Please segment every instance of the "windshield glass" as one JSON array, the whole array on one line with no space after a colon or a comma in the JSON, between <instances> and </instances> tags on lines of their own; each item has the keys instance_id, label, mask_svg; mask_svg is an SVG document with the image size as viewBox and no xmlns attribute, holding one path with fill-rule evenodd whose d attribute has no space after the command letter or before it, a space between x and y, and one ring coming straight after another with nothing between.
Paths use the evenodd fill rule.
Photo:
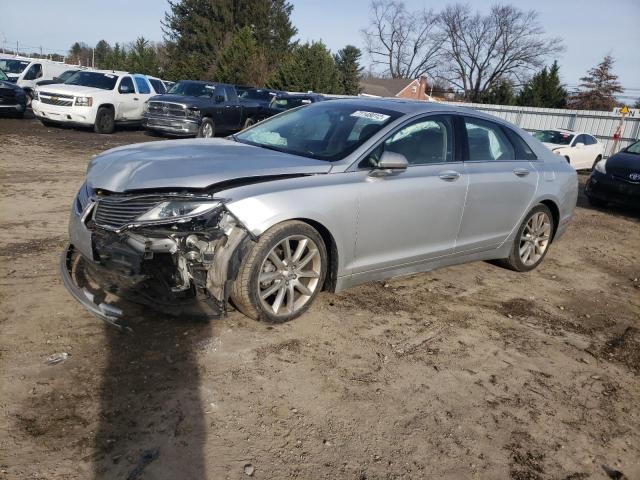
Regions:
<instances>
[{"instance_id":1,"label":"windshield glass","mask_svg":"<svg viewBox=\"0 0 640 480\"><path fill-rule=\"evenodd\" d=\"M629 153L636 154L640 154L640 141L638 141L627 147L626 152Z\"/></svg>"},{"instance_id":2,"label":"windshield glass","mask_svg":"<svg viewBox=\"0 0 640 480\"><path fill-rule=\"evenodd\" d=\"M402 115L400 112L353 103L320 102L298 109L294 109L260 123L255 126L236 135L236 140L240 142L293 154L326 161L336 161L344 158L382 128Z\"/></svg>"},{"instance_id":3,"label":"windshield glass","mask_svg":"<svg viewBox=\"0 0 640 480\"><path fill-rule=\"evenodd\" d=\"M214 84L208 84L192 82L179 82L174 85L168 90L168 94L184 96L203 97L213 97L216 87Z\"/></svg>"},{"instance_id":4,"label":"windshield glass","mask_svg":"<svg viewBox=\"0 0 640 480\"><path fill-rule=\"evenodd\" d=\"M0 69L7 73L16 74L20 74L30 63L30 61L27 61L15 59L0 59Z\"/></svg>"},{"instance_id":5,"label":"windshield glass","mask_svg":"<svg viewBox=\"0 0 640 480\"><path fill-rule=\"evenodd\" d=\"M305 97L283 97L279 98L274 98L271 104L271 107L280 110L286 110L294 108L300 106L307 105L313 102L310 99Z\"/></svg>"},{"instance_id":6,"label":"windshield glass","mask_svg":"<svg viewBox=\"0 0 640 480\"><path fill-rule=\"evenodd\" d=\"M254 89L247 89L240 92L238 96L242 99L253 100L266 100L270 101L273 98L274 94L268 90Z\"/></svg>"},{"instance_id":7,"label":"windshield glass","mask_svg":"<svg viewBox=\"0 0 640 480\"><path fill-rule=\"evenodd\" d=\"M118 79L118 75L102 73L95 72L79 71L74 74L63 83L70 85L76 85L90 87L107 90L113 90Z\"/></svg>"},{"instance_id":8,"label":"windshield glass","mask_svg":"<svg viewBox=\"0 0 640 480\"><path fill-rule=\"evenodd\" d=\"M7 81L8 79L8 78L4 72L5 71L0 70L0 81Z\"/></svg>"},{"instance_id":9,"label":"windshield glass","mask_svg":"<svg viewBox=\"0 0 640 480\"><path fill-rule=\"evenodd\" d=\"M546 130L533 133L533 136L542 142L547 143L562 145L568 145L574 137L574 135L569 133L553 130Z\"/></svg>"},{"instance_id":10,"label":"windshield glass","mask_svg":"<svg viewBox=\"0 0 640 480\"><path fill-rule=\"evenodd\" d=\"M77 72L76 70L69 70L64 72L57 77L57 81L58 80L63 83L70 78L73 74Z\"/></svg>"}]
</instances>

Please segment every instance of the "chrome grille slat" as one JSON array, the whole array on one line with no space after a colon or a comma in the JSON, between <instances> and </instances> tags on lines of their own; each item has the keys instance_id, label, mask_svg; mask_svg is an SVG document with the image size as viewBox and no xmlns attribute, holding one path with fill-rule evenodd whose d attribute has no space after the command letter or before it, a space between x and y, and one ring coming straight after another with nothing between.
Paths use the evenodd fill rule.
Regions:
<instances>
[{"instance_id":1,"label":"chrome grille slat","mask_svg":"<svg viewBox=\"0 0 640 480\"><path fill-rule=\"evenodd\" d=\"M185 106L179 104L168 102L154 101L150 101L148 105L148 114L155 116L168 117L182 117L186 116L186 110Z\"/></svg>"},{"instance_id":2,"label":"chrome grille slat","mask_svg":"<svg viewBox=\"0 0 640 480\"><path fill-rule=\"evenodd\" d=\"M94 217L96 224L112 228L120 228L131 222L144 213L163 200L163 197L157 196L152 196L148 197L133 197L130 199L120 197L114 198L107 197L98 199Z\"/></svg>"}]
</instances>

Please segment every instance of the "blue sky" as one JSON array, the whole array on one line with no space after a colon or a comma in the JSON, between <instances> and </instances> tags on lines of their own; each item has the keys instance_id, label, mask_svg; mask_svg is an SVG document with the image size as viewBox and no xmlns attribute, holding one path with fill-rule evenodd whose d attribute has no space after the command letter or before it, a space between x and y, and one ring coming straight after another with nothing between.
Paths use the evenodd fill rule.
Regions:
<instances>
[{"instance_id":1,"label":"blue sky","mask_svg":"<svg viewBox=\"0 0 640 480\"><path fill-rule=\"evenodd\" d=\"M166 0L27 0L16 1L0 0L0 47L3 42L14 47L16 40L36 51L41 45L44 51L53 50L63 53L76 40L92 44L103 38L110 42L129 42L142 35L152 40L161 40L163 36L160 24L167 6ZM640 96L640 0L510 0L509 2L523 9L534 9L539 12L541 23L549 35L563 37L566 49L559 59L563 81L574 86L586 70L600 61L606 53L612 53L616 60L615 70L624 86L630 90L627 95ZM334 51L349 43L362 47L360 30L368 24L369 0L293 0L294 7L293 18L301 40L322 40ZM431 8L439 9L453 0L404 0L409 9ZM481 10L488 9L490 1L470 0L469 4Z\"/></svg>"}]
</instances>

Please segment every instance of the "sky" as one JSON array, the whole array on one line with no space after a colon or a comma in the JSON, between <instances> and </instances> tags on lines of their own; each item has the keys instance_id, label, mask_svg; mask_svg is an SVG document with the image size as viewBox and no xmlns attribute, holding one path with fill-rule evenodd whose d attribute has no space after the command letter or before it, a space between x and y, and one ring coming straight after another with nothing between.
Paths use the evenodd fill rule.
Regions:
<instances>
[{"instance_id":1,"label":"sky","mask_svg":"<svg viewBox=\"0 0 640 480\"><path fill-rule=\"evenodd\" d=\"M29 51L37 51L65 53L73 42L80 41L93 45L102 38L110 42L129 42L140 36L156 41L164 39L160 22L168 5L166 0L15 0L0 0L0 47L15 48L16 40ZM539 14L540 22L548 35L562 37L566 48L559 57L562 79L569 86L575 86L587 70L598 63L606 54L611 53L616 61L614 70L629 95L640 98L640 0L505 0L524 10L535 9ZM362 48L363 42L360 31L368 25L370 0L291 0L294 6L292 21L298 29L298 38L303 41L321 40L334 52L350 43ZM456 0L405 0L408 10L427 8L440 9ZM493 2L482 0L467 0L472 7L485 12ZM363 65L369 65L369 59L363 57Z\"/></svg>"}]
</instances>

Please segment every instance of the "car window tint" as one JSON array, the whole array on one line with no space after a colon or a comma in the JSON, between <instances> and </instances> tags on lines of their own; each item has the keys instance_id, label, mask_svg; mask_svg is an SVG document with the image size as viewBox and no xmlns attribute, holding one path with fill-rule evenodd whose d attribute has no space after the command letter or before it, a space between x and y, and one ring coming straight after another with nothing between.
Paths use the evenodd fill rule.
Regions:
<instances>
[{"instance_id":1,"label":"car window tint","mask_svg":"<svg viewBox=\"0 0 640 480\"><path fill-rule=\"evenodd\" d=\"M134 78L137 86L138 93L143 94L147 94L151 93L150 87L145 78L139 76L135 76Z\"/></svg>"},{"instance_id":2,"label":"car window tint","mask_svg":"<svg viewBox=\"0 0 640 480\"><path fill-rule=\"evenodd\" d=\"M585 144L588 145L593 145L597 143L597 140L593 137L589 135L584 135L586 141Z\"/></svg>"},{"instance_id":3,"label":"car window tint","mask_svg":"<svg viewBox=\"0 0 640 480\"><path fill-rule=\"evenodd\" d=\"M526 141L515 131L507 127L503 127L503 131L504 131L514 147L517 160L537 160L537 157Z\"/></svg>"},{"instance_id":4,"label":"car window tint","mask_svg":"<svg viewBox=\"0 0 640 480\"><path fill-rule=\"evenodd\" d=\"M120 93L135 93L133 82L131 78L127 76L122 78L120 85L118 89ZM127 90L126 92L124 91Z\"/></svg>"},{"instance_id":5,"label":"car window tint","mask_svg":"<svg viewBox=\"0 0 640 480\"><path fill-rule=\"evenodd\" d=\"M163 94L167 91L162 81L155 79L148 79L151 84L155 92L159 94Z\"/></svg>"},{"instance_id":6,"label":"car window tint","mask_svg":"<svg viewBox=\"0 0 640 480\"><path fill-rule=\"evenodd\" d=\"M24 77L25 80L33 80L39 78L41 75L42 69L42 65L40 64L33 64L25 74Z\"/></svg>"},{"instance_id":7,"label":"car window tint","mask_svg":"<svg viewBox=\"0 0 640 480\"><path fill-rule=\"evenodd\" d=\"M384 142L384 151L390 151L404 155L410 165L450 162L453 158L453 131L451 117L447 116L432 117L424 118L400 129Z\"/></svg>"},{"instance_id":8,"label":"car window tint","mask_svg":"<svg viewBox=\"0 0 640 480\"><path fill-rule=\"evenodd\" d=\"M516 160L515 149L499 125L492 122L474 118L465 117L465 122L468 140L469 154L469 160L474 161Z\"/></svg>"},{"instance_id":9,"label":"car window tint","mask_svg":"<svg viewBox=\"0 0 640 480\"><path fill-rule=\"evenodd\" d=\"M573 146L575 146L579 143L586 144L586 142L584 136L585 135L578 135L573 143Z\"/></svg>"}]
</instances>

